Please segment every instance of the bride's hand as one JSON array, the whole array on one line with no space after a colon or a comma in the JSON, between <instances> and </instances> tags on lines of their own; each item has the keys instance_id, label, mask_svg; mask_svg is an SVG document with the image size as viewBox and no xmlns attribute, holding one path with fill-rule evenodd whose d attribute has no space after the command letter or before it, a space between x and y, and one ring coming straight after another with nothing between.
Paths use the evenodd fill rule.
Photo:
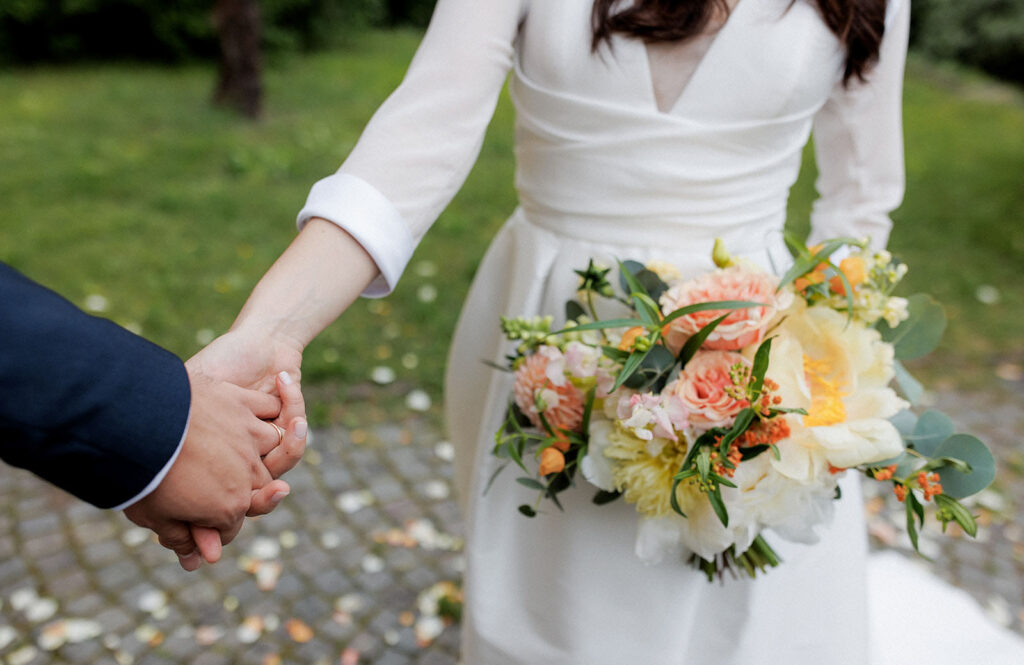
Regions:
<instances>
[{"instance_id":1,"label":"bride's hand","mask_svg":"<svg viewBox=\"0 0 1024 665\"><path fill-rule=\"evenodd\" d=\"M247 330L232 330L216 340L185 363L189 368L215 378L248 388L276 393L281 397L282 411L271 421L283 431L280 442L275 446L261 452L263 463L274 480L262 488L254 488L248 516L262 515L271 512L288 490L287 484L277 479L299 462L304 452L308 426L306 421L304 401L299 383L301 360L301 348L294 344L260 335ZM191 530L194 541L204 560L212 562L220 558L222 541L216 530L193 526Z\"/></svg>"}]
</instances>

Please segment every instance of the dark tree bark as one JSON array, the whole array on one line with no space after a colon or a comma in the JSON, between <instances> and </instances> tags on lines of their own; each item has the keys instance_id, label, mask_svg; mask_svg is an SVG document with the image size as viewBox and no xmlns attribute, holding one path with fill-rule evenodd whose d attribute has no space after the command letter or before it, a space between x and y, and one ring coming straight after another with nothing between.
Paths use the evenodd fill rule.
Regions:
<instances>
[{"instance_id":1,"label":"dark tree bark","mask_svg":"<svg viewBox=\"0 0 1024 665\"><path fill-rule=\"evenodd\" d=\"M261 22L260 6L257 0L216 0L213 17L221 48L220 72L214 95L214 103L230 107L251 118L259 118L262 108L262 75Z\"/></svg>"}]
</instances>

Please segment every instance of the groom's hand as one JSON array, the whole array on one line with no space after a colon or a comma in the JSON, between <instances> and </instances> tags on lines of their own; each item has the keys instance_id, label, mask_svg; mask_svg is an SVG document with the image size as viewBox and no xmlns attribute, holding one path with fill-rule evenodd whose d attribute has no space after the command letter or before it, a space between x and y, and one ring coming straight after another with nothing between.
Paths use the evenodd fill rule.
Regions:
<instances>
[{"instance_id":1,"label":"groom's hand","mask_svg":"<svg viewBox=\"0 0 1024 665\"><path fill-rule=\"evenodd\" d=\"M220 556L219 543L229 543L237 533L247 512L254 504L266 513L288 493L288 485L282 481L275 480L264 464L262 456L273 452L283 441L276 426L263 420L279 417L282 404L276 397L210 378L190 367L189 372L192 393L190 419L182 449L167 475L154 491L124 511L130 520L156 532L162 545L176 551L185 570L194 570L202 562L188 524L214 529L219 542L215 552L203 551L209 561ZM294 435L294 424L286 435Z\"/></svg>"}]
</instances>

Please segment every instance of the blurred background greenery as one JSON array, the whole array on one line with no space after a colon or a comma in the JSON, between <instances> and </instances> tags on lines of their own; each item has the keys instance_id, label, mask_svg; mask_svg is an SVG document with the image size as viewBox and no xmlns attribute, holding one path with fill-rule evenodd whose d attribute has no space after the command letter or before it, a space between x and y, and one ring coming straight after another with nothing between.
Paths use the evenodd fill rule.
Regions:
<instances>
[{"instance_id":1,"label":"blurred background greenery","mask_svg":"<svg viewBox=\"0 0 1024 665\"><path fill-rule=\"evenodd\" d=\"M336 170L375 108L400 80L431 9L429 0L265 0L262 5L266 55L264 115L254 123L208 104L218 43L209 18L212 1L102 0L5 0L0 13L0 102L0 258L87 308L129 327L186 357L228 327L252 286L294 234L294 217L313 181ZM905 99L908 192L889 245L913 267L903 292L929 291L946 304L952 322L941 350L914 368L934 385L977 388L1001 381L1020 385L1024 350L1024 97L1016 83L999 83L980 70L1020 81L1024 35L1024 0L914 0L914 52L909 63ZM319 423L402 417L410 393L417 409L430 397L436 417L448 339L468 284L487 242L514 207L511 104L503 97L470 180L421 245L395 294L384 300L361 300L308 348L303 372L313 418ZM809 154L790 203L794 228L802 230L813 198L814 162Z\"/></svg>"}]
</instances>

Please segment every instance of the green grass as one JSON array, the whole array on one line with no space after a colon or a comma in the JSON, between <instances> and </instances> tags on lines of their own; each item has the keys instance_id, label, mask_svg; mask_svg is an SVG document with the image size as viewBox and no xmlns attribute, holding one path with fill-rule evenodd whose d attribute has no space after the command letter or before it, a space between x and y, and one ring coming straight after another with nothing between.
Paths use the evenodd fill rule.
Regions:
<instances>
[{"instance_id":1,"label":"green grass","mask_svg":"<svg viewBox=\"0 0 1024 665\"><path fill-rule=\"evenodd\" d=\"M361 34L347 51L277 60L267 74L268 109L264 121L253 125L208 105L214 72L198 65L177 69L133 65L27 69L0 72L0 258L82 305L90 295L103 295L110 304L104 314L186 357L200 348L200 339L228 328L250 288L294 234L293 220L312 182L337 168L375 108L399 81L419 37L413 32ZM952 323L945 345L924 370L936 377L954 370L961 381L988 381L997 362L1022 360L1024 288L1024 192L1024 106L1019 95L962 73L951 73L914 61L910 70L906 99L908 194L890 244L913 265L907 290L929 290L949 305ZM409 389L419 386L439 400L447 341L470 278L491 235L513 209L511 104L503 98L478 162L466 186L421 245L395 295L383 301L359 301L306 351L304 373L318 421L354 421L399 413L394 408ZM813 194L811 166L795 189L791 207L794 220L805 218ZM374 365L391 365L399 379L384 390L367 390L366 383ZM983 284L996 285L1002 297L998 306L981 305L974 293ZM421 286L434 288L435 301L422 302Z\"/></svg>"}]
</instances>

